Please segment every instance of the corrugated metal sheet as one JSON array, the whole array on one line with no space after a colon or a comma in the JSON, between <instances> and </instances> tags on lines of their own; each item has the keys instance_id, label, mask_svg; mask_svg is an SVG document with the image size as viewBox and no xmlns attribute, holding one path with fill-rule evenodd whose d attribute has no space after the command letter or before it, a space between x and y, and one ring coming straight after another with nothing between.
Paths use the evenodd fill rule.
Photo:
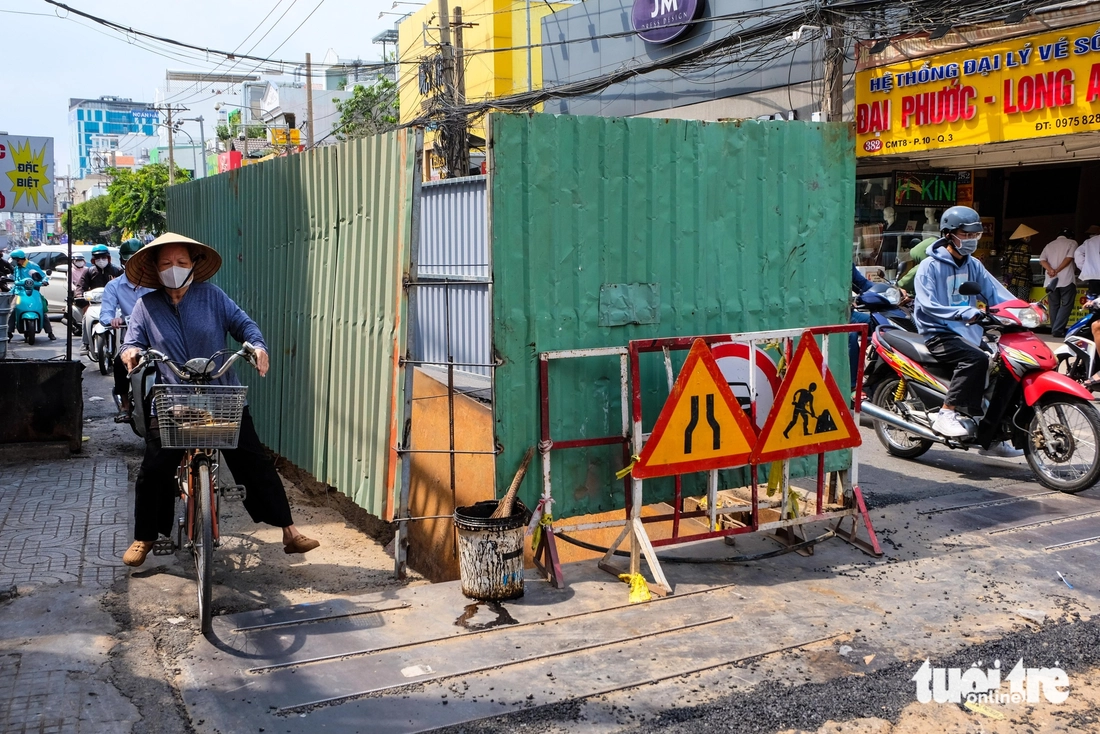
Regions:
<instances>
[{"instance_id":1,"label":"corrugated metal sheet","mask_svg":"<svg viewBox=\"0 0 1100 734\"><path fill-rule=\"evenodd\" d=\"M536 356L540 351L626 345L629 339L737 332L846 322L850 284L854 172L853 143L848 125L792 122L723 123L537 115L492 117L490 186L493 289L493 348L504 363L496 371L494 406L497 439L504 447L497 469L497 492L503 493L525 450L540 438ZM560 439L619 434L618 359L560 361L550 367L552 435ZM620 448L554 452L555 513L566 517L623 507L622 485L612 475L623 464ZM599 327L599 294L606 284L657 284L660 288L659 324ZM660 356L642 360L644 426L651 427L668 392ZM670 497L671 480L646 482L646 502ZM846 375L846 350L834 339L829 357L834 374ZM536 497L539 483L527 482L521 493L525 502ZM830 456L830 466L845 465L848 454Z\"/></svg>"},{"instance_id":2,"label":"corrugated metal sheet","mask_svg":"<svg viewBox=\"0 0 1100 734\"><path fill-rule=\"evenodd\" d=\"M460 366L456 370L489 377L492 368L471 365L488 365L490 358L488 211L486 197L486 177L480 176L422 184L418 276L425 283L418 287L415 352L417 360L446 363L450 354ZM459 284L430 284L431 279L442 279L470 281ZM446 324L450 322L449 344Z\"/></svg>"},{"instance_id":3,"label":"corrugated metal sheet","mask_svg":"<svg viewBox=\"0 0 1100 734\"><path fill-rule=\"evenodd\" d=\"M371 513L384 516L389 510L396 469L396 407L402 399L396 355L404 351L402 280L409 260L415 139L399 132L274 160L170 188L168 200L169 228L218 248L224 265L214 280L258 322L271 349L272 368L266 380L242 368L261 437L268 446L317 478L335 487Z\"/></svg>"},{"instance_id":4,"label":"corrugated metal sheet","mask_svg":"<svg viewBox=\"0 0 1100 734\"><path fill-rule=\"evenodd\" d=\"M479 176L423 183L421 191L421 224L418 275L457 276L488 279L489 274L489 252L487 196L487 176Z\"/></svg>"}]
</instances>

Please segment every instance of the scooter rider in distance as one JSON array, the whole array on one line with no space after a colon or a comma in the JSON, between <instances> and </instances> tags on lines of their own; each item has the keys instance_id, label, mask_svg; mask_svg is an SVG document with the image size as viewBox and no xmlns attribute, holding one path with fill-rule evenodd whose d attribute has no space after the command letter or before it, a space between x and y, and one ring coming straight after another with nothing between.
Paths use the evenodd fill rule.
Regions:
<instances>
[{"instance_id":1,"label":"scooter rider in distance","mask_svg":"<svg viewBox=\"0 0 1100 734\"><path fill-rule=\"evenodd\" d=\"M17 284L21 283L26 279L31 277L33 273L37 273L42 284L49 283L48 278L45 273L37 264L27 258L25 253L21 248L11 252L11 260L13 265L12 272L13 281ZM56 340L48 316L48 304L43 297L42 302L42 313L44 317L43 329L51 341ZM13 308L9 316L7 340L11 341L15 332L15 309Z\"/></svg>"},{"instance_id":2,"label":"scooter rider in distance","mask_svg":"<svg viewBox=\"0 0 1100 734\"><path fill-rule=\"evenodd\" d=\"M943 363L956 365L943 406L932 425L932 430L946 437L962 437L968 435L968 428L960 421L957 409L973 418L983 414L982 402L989 365L989 353L980 349L984 330L976 324L983 314L976 308L977 297L959 294L961 284L971 281L980 284L982 298L987 305L995 305L1015 298L985 268L981 262L972 257L984 229L977 212L969 207L956 206L943 211L940 222L941 238L930 246L928 257L920 264L915 281L915 298L914 321L930 352ZM1008 446L997 446L982 454L1009 455Z\"/></svg>"},{"instance_id":3,"label":"scooter rider in distance","mask_svg":"<svg viewBox=\"0 0 1100 734\"><path fill-rule=\"evenodd\" d=\"M118 328L125 326L139 298L154 291L152 289L135 285L126 277L120 277L112 280L104 287L101 299L100 322L107 327ZM113 393L117 399L119 411L115 418L115 423L125 423L131 420L132 407L128 393L129 384L127 370L120 357L116 355L113 361L114 389ZM120 245L119 256L124 270L127 262L144 244L136 238L131 238Z\"/></svg>"},{"instance_id":4,"label":"scooter rider in distance","mask_svg":"<svg viewBox=\"0 0 1100 734\"><path fill-rule=\"evenodd\" d=\"M98 288L104 288L107 283L123 274L123 270L111 263L110 252L107 246L100 244L93 247L91 253L93 266L86 269L81 279L81 290L85 292Z\"/></svg>"}]
</instances>

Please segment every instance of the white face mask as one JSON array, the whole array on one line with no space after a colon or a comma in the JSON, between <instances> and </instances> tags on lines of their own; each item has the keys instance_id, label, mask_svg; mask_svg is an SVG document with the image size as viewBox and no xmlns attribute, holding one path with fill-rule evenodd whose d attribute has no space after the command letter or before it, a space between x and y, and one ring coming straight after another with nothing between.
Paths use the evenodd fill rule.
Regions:
<instances>
[{"instance_id":1,"label":"white face mask","mask_svg":"<svg viewBox=\"0 0 1100 734\"><path fill-rule=\"evenodd\" d=\"M193 268L190 269L177 266L173 266L159 272L159 278L161 282L166 288L174 290L184 287L190 281Z\"/></svg>"},{"instance_id":2,"label":"white face mask","mask_svg":"<svg viewBox=\"0 0 1100 734\"><path fill-rule=\"evenodd\" d=\"M105 268L109 263L109 259L101 258L96 258L94 261L95 265L101 268Z\"/></svg>"}]
</instances>

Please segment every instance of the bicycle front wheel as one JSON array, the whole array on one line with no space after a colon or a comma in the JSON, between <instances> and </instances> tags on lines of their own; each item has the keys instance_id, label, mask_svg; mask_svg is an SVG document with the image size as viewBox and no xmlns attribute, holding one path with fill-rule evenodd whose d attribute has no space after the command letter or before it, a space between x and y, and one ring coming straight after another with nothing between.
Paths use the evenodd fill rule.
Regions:
<instances>
[{"instance_id":1,"label":"bicycle front wheel","mask_svg":"<svg viewBox=\"0 0 1100 734\"><path fill-rule=\"evenodd\" d=\"M201 631L204 635L210 632L212 615L213 535L213 516L211 482L211 469L209 461L205 456L196 460L194 468L193 500L194 505L193 554L196 568L199 614Z\"/></svg>"}]
</instances>

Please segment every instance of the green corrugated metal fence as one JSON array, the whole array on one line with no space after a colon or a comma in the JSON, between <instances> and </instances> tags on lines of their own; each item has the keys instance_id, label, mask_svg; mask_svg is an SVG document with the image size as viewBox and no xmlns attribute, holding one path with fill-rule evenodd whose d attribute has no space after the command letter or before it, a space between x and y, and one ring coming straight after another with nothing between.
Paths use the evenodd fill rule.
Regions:
<instances>
[{"instance_id":1,"label":"green corrugated metal fence","mask_svg":"<svg viewBox=\"0 0 1100 734\"><path fill-rule=\"evenodd\" d=\"M707 123L688 121L531 115L491 117L491 234L493 269L493 345L502 365L496 371L494 410L497 439L504 447L497 470L497 492L504 492L526 448L540 436L536 355L542 351L626 345L630 339L742 332L846 322L850 285L854 171L853 142L847 125L788 122ZM562 440L620 434L618 358L557 361L550 367L552 434ZM623 507L622 485L612 475L623 464L620 447L553 452L554 516L573 516ZM654 284L633 291L651 295L659 290L659 323L600 326L600 290L607 284ZM644 427L651 428L668 390L659 355L642 361ZM847 375L844 342L834 337L829 359L835 375ZM671 479L645 483L647 504L670 493ZM539 482L526 482L522 495L529 507L540 491ZM849 455L830 456L829 467L845 466ZM807 462L794 462L791 469L796 476Z\"/></svg>"},{"instance_id":2,"label":"green corrugated metal fence","mask_svg":"<svg viewBox=\"0 0 1100 734\"><path fill-rule=\"evenodd\" d=\"M272 368L266 380L245 367L238 372L250 387L249 398L263 443L322 481L331 484L374 515L389 516L396 472L396 410L402 398L396 356L404 353L403 275L408 270L416 141L413 135L402 131L273 160L170 188L168 200L169 229L214 246L223 256L223 267L214 280L257 321L271 349Z\"/></svg>"}]
</instances>

